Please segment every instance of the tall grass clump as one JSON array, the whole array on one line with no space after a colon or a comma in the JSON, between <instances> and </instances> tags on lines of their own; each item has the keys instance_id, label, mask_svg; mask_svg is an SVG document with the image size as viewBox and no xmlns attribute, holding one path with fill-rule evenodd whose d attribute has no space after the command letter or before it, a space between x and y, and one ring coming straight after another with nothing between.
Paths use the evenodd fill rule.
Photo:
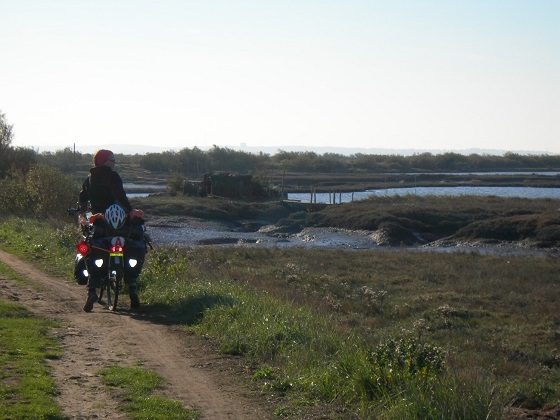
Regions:
<instances>
[{"instance_id":1,"label":"tall grass clump","mask_svg":"<svg viewBox=\"0 0 560 420\"><path fill-rule=\"evenodd\" d=\"M400 394L389 396L372 412L374 418L387 420L394 419L412 420L421 419L502 419L504 415L504 400L489 382L480 377L465 378L448 371L445 375L441 375L431 384L419 383L411 381L404 385ZM425 392L417 392L416 386L424 387Z\"/></svg>"}]
</instances>

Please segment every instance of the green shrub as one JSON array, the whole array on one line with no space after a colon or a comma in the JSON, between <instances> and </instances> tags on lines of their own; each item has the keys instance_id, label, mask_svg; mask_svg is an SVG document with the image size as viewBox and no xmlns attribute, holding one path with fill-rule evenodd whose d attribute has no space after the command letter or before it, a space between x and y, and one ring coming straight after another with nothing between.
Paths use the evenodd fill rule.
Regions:
<instances>
[{"instance_id":1,"label":"green shrub","mask_svg":"<svg viewBox=\"0 0 560 420\"><path fill-rule=\"evenodd\" d=\"M34 205L34 211L37 216L49 216L57 218L66 215L67 208L77 202L79 190L78 184L69 176L65 175L59 170L49 166L43 165L38 165L31 168L26 178L26 189Z\"/></svg>"},{"instance_id":2,"label":"green shrub","mask_svg":"<svg viewBox=\"0 0 560 420\"><path fill-rule=\"evenodd\" d=\"M6 179L0 180L0 215L15 215L22 216L29 215L30 210L33 206L32 200L26 189L25 184L21 178L14 178L12 179Z\"/></svg>"},{"instance_id":3,"label":"green shrub","mask_svg":"<svg viewBox=\"0 0 560 420\"><path fill-rule=\"evenodd\" d=\"M52 167L44 165L37 165L32 167L26 175L21 174L9 179L0 180L0 215L36 216L43 218L57 218L66 217L66 209L77 202L79 190L79 185L70 177Z\"/></svg>"}]
</instances>

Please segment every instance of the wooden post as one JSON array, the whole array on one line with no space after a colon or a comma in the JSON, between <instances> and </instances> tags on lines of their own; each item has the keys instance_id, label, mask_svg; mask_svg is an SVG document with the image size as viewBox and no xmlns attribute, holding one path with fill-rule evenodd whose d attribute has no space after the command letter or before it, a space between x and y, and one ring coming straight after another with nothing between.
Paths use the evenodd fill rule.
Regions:
<instances>
[{"instance_id":1,"label":"wooden post","mask_svg":"<svg viewBox=\"0 0 560 420\"><path fill-rule=\"evenodd\" d=\"M285 168L282 175L281 186L281 200L285 199L284 198L284 182L285 172Z\"/></svg>"}]
</instances>

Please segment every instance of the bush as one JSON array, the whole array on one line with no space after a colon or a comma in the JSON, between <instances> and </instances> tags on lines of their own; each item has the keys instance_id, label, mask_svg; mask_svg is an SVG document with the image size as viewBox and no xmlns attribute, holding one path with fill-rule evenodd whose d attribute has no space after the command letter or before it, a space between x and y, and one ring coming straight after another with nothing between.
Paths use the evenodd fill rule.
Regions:
<instances>
[{"instance_id":1,"label":"bush","mask_svg":"<svg viewBox=\"0 0 560 420\"><path fill-rule=\"evenodd\" d=\"M8 179L0 180L0 215L8 216L9 215L27 215L33 204L31 199L25 187L25 184L22 179L18 178L14 179Z\"/></svg>"},{"instance_id":2,"label":"bush","mask_svg":"<svg viewBox=\"0 0 560 420\"><path fill-rule=\"evenodd\" d=\"M57 169L46 165L36 165L30 169L26 175L19 174L11 179L0 180L0 214L9 215L51 217L58 218L66 213L66 209L78 200L79 186L70 176L65 175Z\"/></svg>"}]
</instances>

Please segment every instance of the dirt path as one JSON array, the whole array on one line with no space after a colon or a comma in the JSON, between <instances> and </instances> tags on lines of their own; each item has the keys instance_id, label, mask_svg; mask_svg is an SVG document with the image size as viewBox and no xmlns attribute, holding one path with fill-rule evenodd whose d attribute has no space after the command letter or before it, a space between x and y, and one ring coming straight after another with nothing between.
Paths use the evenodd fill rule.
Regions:
<instances>
[{"instance_id":1,"label":"dirt path","mask_svg":"<svg viewBox=\"0 0 560 420\"><path fill-rule=\"evenodd\" d=\"M58 321L62 326L55 331L60 336L63 349L63 358L51 362L54 376L59 392L58 401L66 415L73 419L118 419L127 417L115 395L108 394L101 382L98 370L118 363L125 366L140 366L158 373L164 380L166 385L161 394L165 397L180 401L187 407L194 407L207 419L263 419L272 418L272 408L263 397L242 383L240 377L244 368L242 360L218 355L203 339L188 334L178 328L154 323L142 308L135 314L122 305L123 309L115 313L109 312L96 304L93 313L82 312L85 295L85 288L59 278L53 278L38 270L13 255L0 250L0 260L11 267L15 271L43 287L24 287L17 285L10 279L0 277L0 297L16 301L27 307L37 316Z\"/></svg>"}]
</instances>

